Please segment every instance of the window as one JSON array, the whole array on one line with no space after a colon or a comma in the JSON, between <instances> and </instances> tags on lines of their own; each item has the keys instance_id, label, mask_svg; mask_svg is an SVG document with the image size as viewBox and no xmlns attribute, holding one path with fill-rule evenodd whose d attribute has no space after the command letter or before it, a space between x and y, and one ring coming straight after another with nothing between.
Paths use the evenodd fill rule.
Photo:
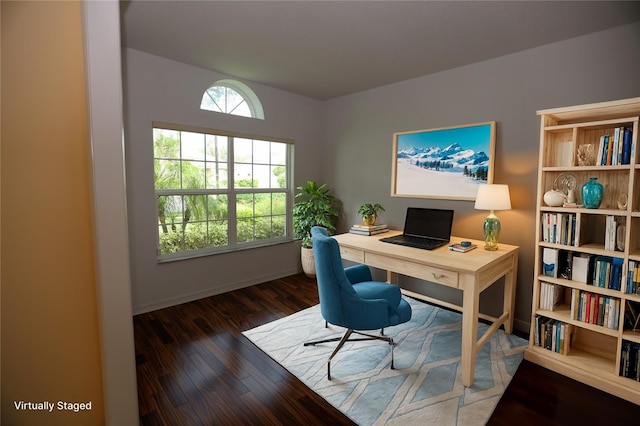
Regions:
<instances>
[{"instance_id":1,"label":"window","mask_svg":"<svg viewBox=\"0 0 640 426\"><path fill-rule=\"evenodd\" d=\"M291 163L293 148L291 141L251 137L225 132L158 123L154 123L153 133L154 155L154 180L157 203L158 255L161 261L259 246L292 240L290 211L292 202Z\"/></svg>"},{"instance_id":2,"label":"window","mask_svg":"<svg viewBox=\"0 0 640 426\"><path fill-rule=\"evenodd\" d=\"M200 109L253 118L264 119L264 113L260 101L253 91L246 85L240 82L233 80L220 80L206 90L201 100Z\"/></svg>"}]
</instances>

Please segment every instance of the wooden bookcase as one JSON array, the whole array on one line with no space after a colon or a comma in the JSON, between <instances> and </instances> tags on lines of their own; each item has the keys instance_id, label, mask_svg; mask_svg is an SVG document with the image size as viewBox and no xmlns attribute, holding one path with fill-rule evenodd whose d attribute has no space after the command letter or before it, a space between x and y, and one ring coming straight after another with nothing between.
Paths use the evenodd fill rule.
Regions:
<instances>
[{"instance_id":1,"label":"wooden bookcase","mask_svg":"<svg viewBox=\"0 0 640 426\"><path fill-rule=\"evenodd\" d=\"M628 325L634 309L640 316L640 292L628 293L629 265L640 261L640 154L638 145L640 98L537 111L541 121L537 202L536 249L530 342L525 354L526 359L557 372L640 405L640 381L626 376L629 372L626 350L640 344L640 333ZM603 135L612 135L620 126L632 130L629 164L605 165L583 165L578 160L578 151L583 145L592 144L596 155ZM557 178L564 174L575 175L577 206L550 207L545 204L543 195L557 185ZM597 210L582 207L581 187L594 176L604 187L603 202ZM616 233L607 232L607 222L615 220L619 225ZM618 208L619 194L627 194L627 207ZM586 276L588 281L593 279L593 271L584 267L597 268L595 284L582 282ZM615 269L621 277L619 285L613 277ZM607 238L613 238L614 248L607 247ZM559 238L548 238L554 228ZM553 293L558 297L553 307Z\"/></svg>"}]
</instances>

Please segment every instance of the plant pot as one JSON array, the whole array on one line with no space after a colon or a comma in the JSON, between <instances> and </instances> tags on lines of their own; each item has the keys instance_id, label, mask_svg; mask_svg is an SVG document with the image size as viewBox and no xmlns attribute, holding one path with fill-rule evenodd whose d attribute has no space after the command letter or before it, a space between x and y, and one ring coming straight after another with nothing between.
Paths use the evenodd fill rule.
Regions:
<instances>
[{"instance_id":1,"label":"plant pot","mask_svg":"<svg viewBox=\"0 0 640 426\"><path fill-rule=\"evenodd\" d=\"M302 267L303 271L307 277L312 278L316 278L316 270L313 249L309 248L301 247L301 259Z\"/></svg>"},{"instance_id":2,"label":"plant pot","mask_svg":"<svg viewBox=\"0 0 640 426\"><path fill-rule=\"evenodd\" d=\"M370 226L374 225L377 219L377 217L376 215L372 215L370 216L363 216L363 217L362 221L364 225L369 226Z\"/></svg>"}]
</instances>

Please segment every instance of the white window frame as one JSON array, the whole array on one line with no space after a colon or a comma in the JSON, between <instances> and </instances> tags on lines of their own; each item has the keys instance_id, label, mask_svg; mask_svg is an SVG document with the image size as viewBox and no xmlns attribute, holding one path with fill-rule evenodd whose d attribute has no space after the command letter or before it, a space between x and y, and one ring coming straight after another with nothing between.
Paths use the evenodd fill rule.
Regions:
<instances>
[{"instance_id":1,"label":"white window frame","mask_svg":"<svg viewBox=\"0 0 640 426\"><path fill-rule=\"evenodd\" d=\"M224 79L217 81L206 89L203 94L203 101L205 96L209 96L208 91L215 87L221 87L233 90L243 98L249 109L251 114L250 118L254 118L264 120L264 112L260 100L250 87L243 83L232 79ZM244 115L237 114L233 112L221 111L216 111L209 109L203 107L203 102L201 100L200 109L215 112L240 116L244 117Z\"/></svg>"},{"instance_id":2,"label":"white window frame","mask_svg":"<svg viewBox=\"0 0 640 426\"><path fill-rule=\"evenodd\" d=\"M153 122L152 129L161 129L199 133L218 136L224 136L228 138L227 166L229 175L227 188L179 189L156 189L154 184L154 194L156 234L156 250L158 263L192 258L291 242L294 240L293 235L292 209L294 196L293 175L294 141L287 138L278 138L182 125L173 123ZM178 196L189 195L227 195L228 203L228 245L222 246L212 246L204 248L171 253L160 253L160 230L159 221L158 196L170 196L172 195ZM286 158L286 188L234 188L234 138L249 139L261 141L284 143L287 147ZM259 194L261 193L275 194L281 193L286 195L285 218L285 236L245 242L238 242L237 232L236 199L239 194Z\"/></svg>"}]
</instances>

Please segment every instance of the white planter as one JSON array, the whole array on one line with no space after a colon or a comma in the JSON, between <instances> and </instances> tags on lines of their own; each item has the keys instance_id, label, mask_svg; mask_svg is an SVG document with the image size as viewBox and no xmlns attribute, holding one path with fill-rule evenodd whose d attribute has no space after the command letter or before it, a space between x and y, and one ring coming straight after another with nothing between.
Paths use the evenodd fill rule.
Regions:
<instances>
[{"instance_id":1,"label":"white planter","mask_svg":"<svg viewBox=\"0 0 640 426\"><path fill-rule=\"evenodd\" d=\"M307 277L312 278L316 278L316 272L314 256L313 249L309 248L301 247L301 259L302 267L303 271Z\"/></svg>"}]
</instances>

